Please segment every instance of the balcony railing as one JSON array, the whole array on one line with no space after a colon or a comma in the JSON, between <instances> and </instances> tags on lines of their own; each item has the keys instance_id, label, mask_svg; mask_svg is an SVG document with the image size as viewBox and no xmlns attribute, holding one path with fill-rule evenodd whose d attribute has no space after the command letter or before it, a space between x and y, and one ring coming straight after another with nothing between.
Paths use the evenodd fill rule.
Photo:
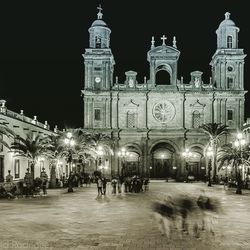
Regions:
<instances>
[{"instance_id":1,"label":"balcony railing","mask_svg":"<svg viewBox=\"0 0 250 250\"><path fill-rule=\"evenodd\" d=\"M0 114L3 114L9 117L22 121L32 124L41 128L49 130L50 128L51 127L47 124L44 124L36 120L26 116L22 114L17 113L7 109L6 107L0 107Z\"/></svg>"}]
</instances>

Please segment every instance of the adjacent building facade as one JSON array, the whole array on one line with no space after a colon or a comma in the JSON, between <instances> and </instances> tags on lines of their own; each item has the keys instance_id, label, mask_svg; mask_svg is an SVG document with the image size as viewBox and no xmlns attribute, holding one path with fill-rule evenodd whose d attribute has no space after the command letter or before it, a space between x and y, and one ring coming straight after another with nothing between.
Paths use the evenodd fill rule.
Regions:
<instances>
[{"instance_id":1,"label":"adjacent building facade","mask_svg":"<svg viewBox=\"0 0 250 250\"><path fill-rule=\"evenodd\" d=\"M156 46L154 36L151 41L151 46L147 54L147 59L149 64L150 78L141 82L137 81L137 72L132 71L125 72L126 78L125 82L119 82L118 78L113 76L115 61L110 44L110 38L111 30L102 19L103 15L100 8L96 19L89 29L89 45L84 54L85 80L82 92L84 104L84 129L89 130L94 130L110 134L114 140L114 157L106 157L112 174L119 174L123 173L130 174L137 173L154 177L162 178L191 173L199 178L205 175L206 168L205 149L209 141L199 127L204 123L210 123L214 122L228 125L231 133L241 129L244 122L244 76L244 60L246 55L242 49L238 47L238 37L239 29L230 18L230 13L225 13L225 18L220 24L216 31L217 39L217 48L211 60L211 76L208 84L202 80L202 72L196 71L190 73L190 81L185 82L182 77L178 78L178 61L181 53L178 49L175 36L170 44L166 44L166 37L162 35L162 45ZM186 147L194 154L188 160L188 166L181 155ZM117 154L121 149L128 154Z\"/></svg>"},{"instance_id":2,"label":"adjacent building facade","mask_svg":"<svg viewBox=\"0 0 250 250\"><path fill-rule=\"evenodd\" d=\"M39 134L44 136L53 135L57 135L57 128L54 129L52 132L46 120L45 123L40 123L35 115L33 119L24 115L23 110L19 113L14 112L6 108L6 100L0 100L0 122L13 131L22 138L26 138L27 133L32 133L35 135ZM24 178L25 174L31 163L26 157L19 156L12 152L6 147L4 145L0 145L0 183L4 181L9 169L10 170L15 182L16 181ZM50 161L44 157L40 157L34 168L34 177L39 177L43 167L50 178L51 166ZM62 164L58 164L56 169L58 177L65 171ZM10 146L13 141L14 143L14 138L9 138L6 136L0 134L3 140L7 142Z\"/></svg>"}]
</instances>

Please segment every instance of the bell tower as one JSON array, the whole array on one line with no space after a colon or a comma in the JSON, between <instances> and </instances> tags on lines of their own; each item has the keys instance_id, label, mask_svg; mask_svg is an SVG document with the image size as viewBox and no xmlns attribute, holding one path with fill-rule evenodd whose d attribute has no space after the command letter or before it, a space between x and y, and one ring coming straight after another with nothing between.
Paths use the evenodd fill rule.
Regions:
<instances>
[{"instance_id":1,"label":"bell tower","mask_svg":"<svg viewBox=\"0 0 250 250\"><path fill-rule=\"evenodd\" d=\"M210 65L212 66L212 80L214 85L217 89L228 90L244 90L244 59L246 56L243 51L243 49L238 49L238 34L240 30L230 18L230 12L225 13L225 18L220 24L216 31L217 37L217 49L215 53L212 58Z\"/></svg>"},{"instance_id":2,"label":"bell tower","mask_svg":"<svg viewBox=\"0 0 250 250\"><path fill-rule=\"evenodd\" d=\"M113 83L113 70L115 62L113 56L112 52L110 48L110 37L111 31L108 27L106 23L102 19L103 15L101 5L98 8L97 18L92 24L88 31L89 31L89 48L85 49L85 54L83 55L84 59L85 69L85 89L92 90L98 90L96 91L104 90L108 90L112 87Z\"/></svg>"}]
</instances>

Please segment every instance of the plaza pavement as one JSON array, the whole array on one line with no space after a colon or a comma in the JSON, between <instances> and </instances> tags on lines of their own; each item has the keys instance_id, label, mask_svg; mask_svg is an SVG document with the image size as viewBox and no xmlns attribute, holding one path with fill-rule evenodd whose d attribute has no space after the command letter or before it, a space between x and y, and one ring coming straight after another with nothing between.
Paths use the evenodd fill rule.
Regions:
<instances>
[{"instance_id":1,"label":"plaza pavement","mask_svg":"<svg viewBox=\"0 0 250 250\"><path fill-rule=\"evenodd\" d=\"M233 190L224 191L222 186L208 187L203 183L171 183L151 181L149 193L133 193L112 195L109 186L106 197L97 197L96 185L92 184L92 187L83 187L76 189L74 193L67 193L65 189L48 190L49 194L47 197L31 198L23 198L12 200L0 200L0 250L11 249L51 249L62 250L66 249L102 250L154 250L181 249L185 250L194 249L200 250L219 249L250 249L249 233L250 229L250 192L243 190L243 195L235 195ZM203 232L198 240L190 235L184 235L182 240L177 232L172 232L170 240L161 235L151 209L152 201L163 199L169 194L173 195L183 193L194 195L199 195L202 188L206 190L207 194L217 197L221 200L224 212L219 218L219 222L215 229L215 236Z\"/></svg>"}]
</instances>

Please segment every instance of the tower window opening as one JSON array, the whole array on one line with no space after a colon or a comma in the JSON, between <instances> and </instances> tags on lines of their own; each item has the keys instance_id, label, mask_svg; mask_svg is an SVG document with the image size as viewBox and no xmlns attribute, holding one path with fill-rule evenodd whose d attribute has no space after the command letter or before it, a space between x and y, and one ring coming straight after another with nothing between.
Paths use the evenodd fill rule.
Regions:
<instances>
[{"instance_id":1,"label":"tower window opening","mask_svg":"<svg viewBox=\"0 0 250 250\"><path fill-rule=\"evenodd\" d=\"M232 39L233 41L232 36L228 36L227 39L227 48L232 48Z\"/></svg>"},{"instance_id":2,"label":"tower window opening","mask_svg":"<svg viewBox=\"0 0 250 250\"><path fill-rule=\"evenodd\" d=\"M165 70L160 69L156 74L156 84L159 85L171 85L171 83L170 74Z\"/></svg>"},{"instance_id":3,"label":"tower window opening","mask_svg":"<svg viewBox=\"0 0 250 250\"><path fill-rule=\"evenodd\" d=\"M227 110L227 120L229 121L233 121L233 110Z\"/></svg>"},{"instance_id":4,"label":"tower window opening","mask_svg":"<svg viewBox=\"0 0 250 250\"><path fill-rule=\"evenodd\" d=\"M227 80L227 88L230 89L233 87L233 78L232 77L228 77Z\"/></svg>"},{"instance_id":5,"label":"tower window opening","mask_svg":"<svg viewBox=\"0 0 250 250\"><path fill-rule=\"evenodd\" d=\"M94 112L94 118L96 121L100 121L101 119L101 110L99 109L95 109Z\"/></svg>"},{"instance_id":6,"label":"tower window opening","mask_svg":"<svg viewBox=\"0 0 250 250\"><path fill-rule=\"evenodd\" d=\"M100 37L96 37L96 41L95 42L96 46L94 47L98 48L101 48L101 38Z\"/></svg>"}]
</instances>

